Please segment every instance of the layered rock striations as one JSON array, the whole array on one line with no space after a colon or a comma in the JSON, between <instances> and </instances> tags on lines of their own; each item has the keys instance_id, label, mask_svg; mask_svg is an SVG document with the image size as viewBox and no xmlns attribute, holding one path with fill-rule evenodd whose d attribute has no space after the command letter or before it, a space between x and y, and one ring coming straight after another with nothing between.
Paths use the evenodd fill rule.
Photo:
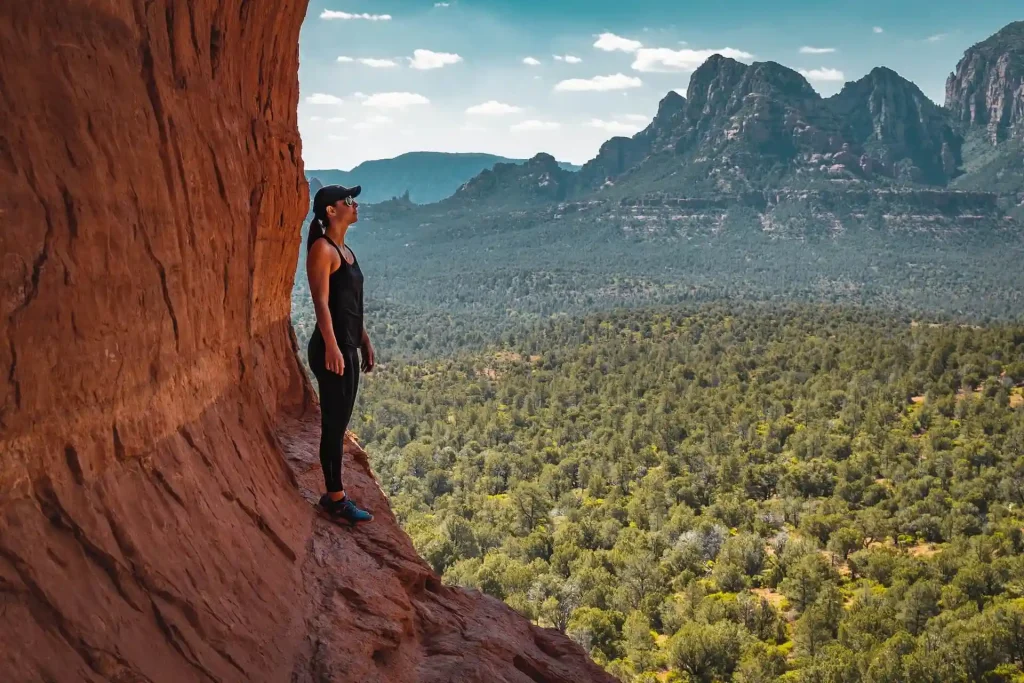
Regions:
<instances>
[{"instance_id":1,"label":"layered rock striations","mask_svg":"<svg viewBox=\"0 0 1024 683\"><path fill-rule=\"evenodd\" d=\"M443 587L416 556L355 448L350 483L379 514L372 526L353 534L313 515L315 397L298 362L289 317L289 299L307 194L296 122L298 37L306 2L143 0L96 3L75 0L55 11L44 3L0 4L0 198L0 608L0 670L9 682L119 681L608 681L565 636L535 628L496 600Z\"/></svg>"}]
</instances>

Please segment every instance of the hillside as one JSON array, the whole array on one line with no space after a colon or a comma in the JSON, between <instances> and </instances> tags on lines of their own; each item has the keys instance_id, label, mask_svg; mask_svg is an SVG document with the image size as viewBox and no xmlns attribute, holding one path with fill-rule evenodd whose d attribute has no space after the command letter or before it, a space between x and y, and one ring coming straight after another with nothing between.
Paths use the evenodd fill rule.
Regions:
<instances>
[{"instance_id":1,"label":"hillside","mask_svg":"<svg viewBox=\"0 0 1024 683\"><path fill-rule=\"evenodd\" d=\"M305 174L309 180L317 179L321 184L362 185L363 193L359 199L365 203L378 203L407 193L413 203L424 204L439 201L451 195L462 185L478 174L493 167L497 163L518 164L525 161L487 154L470 153L411 152L393 158L363 162L349 171L326 169L317 170L307 169ZM578 170L576 166L563 162L558 165L568 171Z\"/></svg>"},{"instance_id":2,"label":"hillside","mask_svg":"<svg viewBox=\"0 0 1024 683\"><path fill-rule=\"evenodd\" d=\"M1024 327L963 328L834 307L728 305L670 307L548 321L480 351L387 366L367 388L358 430L370 445L383 485L421 554L449 584L480 588L539 622L566 631L621 680L655 681L686 672L697 681L849 681L858 683L1012 681L1024 672L1017 644L1024 618L1021 581L1024 572Z\"/></svg>"}]
</instances>

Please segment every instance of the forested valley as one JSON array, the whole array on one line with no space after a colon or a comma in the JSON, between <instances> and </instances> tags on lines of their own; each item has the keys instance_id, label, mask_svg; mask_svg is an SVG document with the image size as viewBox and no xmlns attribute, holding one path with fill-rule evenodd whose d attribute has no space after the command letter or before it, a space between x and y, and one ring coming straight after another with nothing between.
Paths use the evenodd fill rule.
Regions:
<instances>
[{"instance_id":1,"label":"forested valley","mask_svg":"<svg viewBox=\"0 0 1024 683\"><path fill-rule=\"evenodd\" d=\"M566 631L622 681L1011 681L1024 673L1024 407L1024 327L928 324L880 313L824 306L665 307L558 318L482 347L436 358L386 361L365 380L352 428L366 447L383 487L421 554L447 582L481 589L542 624Z\"/></svg>"}]
</instances>

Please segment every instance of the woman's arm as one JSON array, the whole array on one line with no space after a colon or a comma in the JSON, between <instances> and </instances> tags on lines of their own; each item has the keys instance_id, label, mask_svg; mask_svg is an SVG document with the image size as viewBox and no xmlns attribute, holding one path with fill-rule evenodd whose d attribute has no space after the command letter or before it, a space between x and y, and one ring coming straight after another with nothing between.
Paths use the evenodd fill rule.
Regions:
<instances>
[{"instance_id":1,"label":"woman's arm","mask_svg":"<svg viewBox=\"0 0 1024 683\"><path fill-rule=\"evenodd\" d=\"M361 338L362 360L362 370L370 373L375 365L375 352L364 324L362 331Z\"/></svg>"},{"instance_id":2,"label":"woman's arm","mask_svg":"<svg viewBox=\"0 0 1024 683\"><path fill-rule=\"evenodd\" d=\"M312 247L307 257L307 275L318 327L325 342L326 351L325 362L327 369L338 374L344 374L344 360L334 333L333 323L328 303L330 270L331 270L331 254L329 245L323 240L318 240Z\"/></svg>"}]
</instances>

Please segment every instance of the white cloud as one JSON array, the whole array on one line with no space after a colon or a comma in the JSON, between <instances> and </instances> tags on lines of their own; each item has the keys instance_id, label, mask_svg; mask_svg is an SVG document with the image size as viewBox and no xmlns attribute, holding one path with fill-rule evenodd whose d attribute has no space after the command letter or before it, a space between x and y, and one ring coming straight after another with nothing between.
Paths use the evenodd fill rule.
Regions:
<instances>
[{"instance_id":1,"label":"white cloud","mask_svg":"<svg viewBox=\"0 0 1024 683\"><path fill-rule=\"evenodd\" d=\"M931 36L926 39L927 42L937 42L941 41L946 38L948 34L944 33L939 33L941 34L936 34Z\"/></svg>"},{"instance_id":2,"label":"white cloud","mask_svg":"<svg viewBox=\"0 0 1024 683\"><path fill-rule=\"evenodd\" d=\"M310 104L323 105L337 105L342 104L343 100L333 95L321 93L315 93L306 97L306 102Z\"/></svg>"},{"instance_id":3,"label":"white cloud","mask_svg":"<svg viewBox=\"0 0 1024 683\"><path fill-rule=\"evenodd\" d=\"M800 69L798 72L810 81L825 82L844 82L845 78L844 73L840 70L829 68L823 68L808 70Z\"/></svg>"},{"instance_id":4,"label":"white cloud","mask_svg":"<svg viewBox=\"0 0 1024 683\"><path fill-rule=\"evenodd\" d=\"M377 93L367 97L363 101L363 105L383 109L403 109L412 105L422 105L429 104L429 99L419 94L406 92L386 92L384 93Z\"/></svg>"},{"instance_id":5,"label":"white cloud","mask_svg":"<svg viewBox=\"0 0 1024 683\"><path fill-rule=\"evenodd\" d=\"M489 130L486 127L475 124L465 124L460 127L460 130L470 132L477 132Z\"/></svg>"},{"instance_id":6,"label":"white cloud","mask_svg":"<svg viewBox=\"0 0 1024 683\"><path fill-rule=\"evenodd\" d=\"M321 121L322 117L314 115L309 117L309 121Z\"/></svg>"},{"instance_id":7,"label":"white cloud","mask_svg":"<svg viewBox=\"0 0 1024 683\"><path fill-rule=\"evenodd\" d=\"M399 66L394 60L390 59L362 58L358 60L361 64L374 68L391 68Z\"/></svg>"},{"instance_id":8,"label":"white cloud","mask_svg":"<svg viewBox=\"0 0 1024 683\"><path fill-rule=\"evenodd\" d=\"M338 56L337 58L337 62L342 63L351 63L355 61L354 58L347 56Z\"/></svg>"},{"instance_id":9,"label":"white cloud","mask_svg":"<svg viewBox=\"0 0 1024 683\"><path fill-rule=\"evenodd\" d=\"M528 56L522 60L523 64L531 66L538 66L542 63L540 61L532 57Z\"/></svg>"},{"instance_id":10,"label":"white cloud","mask_svg":"<svg viewBox=\"0 0 1024 683\"><path fill-rule=\"evenodd\" d=\"M667 48L642 48L637 51L636 58L632 65L633 69L643 72L660 72L693 71L714 54L719 54L725 57L742 61L752 59L754 55L741 50L727 47L720 49L712 49L698 50L688 49L674 50Z\"/></svg>"},{"instance_id":11,"label":"white cloud","mask_svg":"<svg viewBox=\"0 0 1024 683\"><path fill-rule=\"evenodd\" d=\"M482 115L499 115L517 113L522 111L521 107L503 103L493 100L469 107L465 110L467 114Z\"/></svg>"},{"instance_id":12,"label":"white cloud","mask_svg":"<svg viewBox=\"0 0 1024 683\"><path fill-rule=\"evenodd\" d=\"M437 8L446 8L450 6L450 3L446 2L435 2L434 7Z\"/></svg>"},{"instance_id":13,"label":"white cloud","mask_svg":"<svg viewBox=\"0 0 1024 683\"><path fill-rule=\"evenodd\" d=\"M876 34L880 34L884 32L883 28L878 26L874 26L876 27L873 27L873 32Z\"/></svg>"},{"instance_id":14,"label":"white cloud","mask_svg":"<svg viewBox=\"0 0 1024 683\"><path fill-rule=\"evenodd\" d=\"M366 130L371 129L377 126L387 124L393 122L390 117L383 115L374 115L364 121L358 122L353 125L353 128L359 130Z\"/></svg>"},{"instance_id":15,"label":"white cloud","mask_svg":"<svg viewBox=\"0 0 1024 683\"><path fill-rule=\"evenodd\" d=\"M368 98L366 97L368 96L361 92L356 91L358 92L354 92L352 96L356 99L362 100Z\"/></svg>"},{"instance_id":16,"label":"white cloud","mask_svg":"<svg viewBox=\"0 0 1024 683\"><path fill-rule=\"evenodd\" d=\"M346 121L346 118L342 117L331 117L326 120L330 123L342 123Z\"/></svg>"},{"instance_id":17,"label":"white cloud","mask_svg":"<svg viewBox=\"0 0 1024 683\"><path fill-rule=\"evenodd\" d=\"M424 49L415 49L413 57L408 58L411 68L421 70L437 69L463 61L463 59L460 55L452 53L435 52Z\"/></svg>"},{"instance_id":18,"label":"white cloud","mask_svg":"<svg viewBox=\"0 0 1024 683\"><path fill-rule=\"evenodd\" d=\"M642 42L621 37L614 34L605 32L599 35L598 40L594 43L593 47L605 51L620 51L630 53L635 52L643 47Z\"/></svg>"},{"instance_id":19,"label":"white cloud","mask_svg":"<svg viewBox=\"0 0 1024 683\"><path fill-rule=\"evenodd\" d=\"M620 73L615 75L603 76L596 76L590 79L572 79L564 80L556 84L554 90L559 91L602 91L621 90L643 86L639 78L627 76Z\"/></svg>"},{"instance_id":20,"label":"white cloud","mask_svg":"<svg viewBox=\"0 0 1024 683\"><path fill-rule=\"evenodd\" d=\"M641 126L634 123L629 123L617 121L608 121L595 118L589 121L587 125L591 127L603 130L614 135L631 135L641 130Z\"/></svg>"},{"instance_id":21,"label":"white cloud","mask_svg":"<svg viewBox=\"0 0 1024 683\"><path fill-rule=\"evenodd\" d=\"M331 134L327 136L330 140L339 141L343 141L348 140L348 136L332 134Z\"/></svg>"},{"instance_id":22,"label":"white cloud","mask_svg":"<svg viewBox=\"0 0 1024 683\"><path fill-rule=\"evenodd\" d=\"M621 117L631 121L642 123L646 123L651 121L651 117L647 115L633 114L628 114Z\"/></svg>"},{"instance_id":23,"label":"white cloud","mask_svg":"<svg viewBox=\"0 0 1024 683\"><path fill-rule=\"evenodd\" d=\"M359 13L355 14L339 11L325 10L320 14L320 19L329 20L357 20L380 21L390 21L393 16L386 14L377 14Z\"/></svg>"},{"instance_id":24,"label":"white cloud","mask_svg":"<svg viewBox=\"0 0 1024 683\"><path fill-rule=\"evenodd\" d=\"M804 46L799 49L800 54L828 54L836 52L835 48L827 47L829 48L823 48L807 46Z\"/></svg>"},{"instance_id":25,"label":"white cloud","mask_svg":"<svg viewBox=\"0 0 1024 683\"><path fill-rule=\"evenodd\" d=\"M560 124L556 122L551 122L535 120L528 120L510 126L510 130L515 132L528 131L550 131L560 129Z\"/></svg>"},{"instance_id":26,"label":"white cloud","mask_svg":"<svg viewBox=\"0 0 1024 683\"><path fill-rule=\"evenodd\" d=\"M553 55L553 58L557 61L563 61L570 64L578 64L582 62L581 58L571 55Z\"/></svg>"}]
</instances>

